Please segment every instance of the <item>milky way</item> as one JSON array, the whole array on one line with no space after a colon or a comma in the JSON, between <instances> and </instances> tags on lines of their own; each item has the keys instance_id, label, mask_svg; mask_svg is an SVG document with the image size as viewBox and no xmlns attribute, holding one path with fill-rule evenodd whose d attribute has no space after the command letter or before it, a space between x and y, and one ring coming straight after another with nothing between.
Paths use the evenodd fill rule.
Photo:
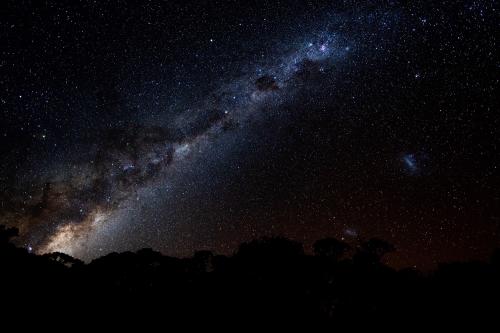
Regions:
<instances>
[{"instance_id":1,"label":"milky way","mask_svg":"<svg viewBox=\"0 0 500 333\"><path fill-rule=\"evenodd\" d=\"M209 100L189 106L174 120L173 125L163 124L156 126L133 126L107 131L97 145L94 159L87 164L73 166L74 171L64 172L63 176L55 176L46 179L45 185L38 185L43 189L30 195L29 206L20 213L13 214L12 219L25 219L30 237L26 241L34 251L42 253L58 251L78 256L87 256L89 246L103 233L111 236L116 223L126 223L128 211L135 210L141 195L146 195L157 187L169 187L172 178L188 163L203 163L202 159L196 159L197 154L224 139L225 131L239 131L247 122L256 121L264 105L278 108L283 100L292 98L294 90L300 89L300 84L307 84L307 75L318 75L335 65L340 64L350 51L351 46L333 31L327 31L310 36L306 42L296 43L298 49L283 56L273 55L271 60L278 59L277 65L261 66L249 74L235 80L213 92Z\"/></svg>"},{"instance_id":2,"label":"milky way","mask_svg":"<svg viewBox=\"0 0 500 333\"><path fill-rule=\"evenodd\" d=\"M143 16L130 26L99 22L96 29L78 19L95 10L104 17L111 12L102 6L77 9L68 29L78 27L74 43L57 23L52 33L45 20L25 28L40 44L41 68L51 67L51 73L37 74L38 59L34 58L31 64L21 63L33 87L27 93L25 80L13 81L3 102L10 111L5 137L11 143L30 139L25 148L12 148L2 163L10 174L2 178L1 223L20 228L19 244L36 253L62 252L88 260L109 252L151 247L172 255L185 255L200 247L229 253L242 241L266 235L282 234L309 243L327 235L354 242L368 235L388 238L402 250L395 264L434 263L442 258L481 255L490 248L475 247L476 240L486 236L488 245L495 239L498 226L490 184L493 173L484 172L463 178L474 163L481 164L479 169L490 170L489 160L482 163L460 140L473 140L479 145L488 140L475 134L473 120L467 120L468 109L488 110L491 88L490 81L462 88L474 79L456 81L454 52L469 52L462 40L473 40L453 26L454 16L439 15L440 10L369 2L354 7L347 4L304 5L308 10L279 8L280 14L269 15L265 5L247 9L248 13L224 7L236 21L219 23L216 18L191 22L188 15L164 28L167 4L147 5L115 14L117 23L135 13ZM472 20L483 20L490 7L472 2L454 9ZM482 103L470 102L463 115L456 112L459 95ZM479 69L464 57L464 72L473 77ZM50 52L56 52L76 69L58 63ZM442 241L451 244L448 250L436 250ZM415 242L433 254L419 254ZM14 20L8 25L13 35L19 25ZM485 157L494 149L484 145ZM57 39L69 38L61 48ZM471 220L478 220L481 225L473 227Z\"/></svg>"}]
</instances>

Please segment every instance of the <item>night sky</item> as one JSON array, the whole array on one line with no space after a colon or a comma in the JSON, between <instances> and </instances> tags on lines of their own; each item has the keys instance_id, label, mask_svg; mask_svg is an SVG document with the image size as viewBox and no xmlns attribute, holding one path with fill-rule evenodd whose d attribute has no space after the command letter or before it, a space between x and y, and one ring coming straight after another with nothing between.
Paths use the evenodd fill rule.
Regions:
<instances>
[{"instance_id":1,"label":"night sky","mask_svg":"<svg viewBox=\"0 0 500 333\"><path fill-rule=\"evenodd\" d=\"M498 76L498 7L495 1L137 1L1 1L0 24L0 223L20 228L19 245L34 253L63 252L87 261L111 252L151 247L167 255L186 256L204 248L222 254L232 254L241 242L266 236L284 236L303 243L307 251L318 238L334 237L352 244L375 236L393 243L398 250L386 259L395 267L414 266L427 269L442 261L484 259L500 244L500 210Z\"/></svg>"}]
</instances>

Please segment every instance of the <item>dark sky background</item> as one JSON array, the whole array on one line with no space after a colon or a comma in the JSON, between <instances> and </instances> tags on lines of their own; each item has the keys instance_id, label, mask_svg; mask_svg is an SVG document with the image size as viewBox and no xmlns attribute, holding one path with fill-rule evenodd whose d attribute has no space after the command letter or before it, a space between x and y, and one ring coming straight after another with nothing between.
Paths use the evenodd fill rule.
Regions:
<instances>
[{"instance_id":1,"label":"dark sky background","mask_svg":"<svg viewBox=\"0 0 500 333\"><path fill-rule=\"evenodd\" d=\"M87 260L112 252L151 247L168 255L185 256L203 248L230 255L241 242L264 236L282 235L303 242L307 250L316 239L334 237L354 244L359 240L377 236L394 244L398 250L387 259L392 266L428 268L440 261L486 259L500 241L498 70L499 64L495 33L498 29L498 6L491 1L372 1L2 1L0 9L0 141L0 223L20 228L19 245L37 253L60 251Z\"/></svg>"}]
</instances>

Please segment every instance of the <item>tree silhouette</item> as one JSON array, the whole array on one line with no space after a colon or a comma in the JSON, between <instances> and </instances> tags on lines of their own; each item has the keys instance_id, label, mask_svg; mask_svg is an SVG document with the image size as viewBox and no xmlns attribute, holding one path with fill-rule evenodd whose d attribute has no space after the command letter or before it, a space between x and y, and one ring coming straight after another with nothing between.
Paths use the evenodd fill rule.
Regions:
<instances>
[{"instance_id":1,"label":"tree silhouette","mask_svg":"<svg viewBox=\"0 0 500 333\"><path fill-rule=\"evenodd\" d=\"M489 263L476 262L443 264L430 274L422 274L415 269L394 270L382 263L383 256L396 249L384 240L374 238L360 243L352 257L347 256L348 244L333 238L318 240L313 246L315 257L304 253L302 244L280 237L258 239L242 244L236 254L229 256L215 255L209 251L197 251L192 257L179 259L165 256L149 248L134 252L114 253L98 258L87 264L66 254L56 252L38 256L8 242L18 234L18 229L0 226L0 288L3 303L11 308L15 301L40 300L47 304L64 305L69 313L82 304L90 304L104 313L109 309L117 310L121 318L157 318L183 321L197 319L230 318L241 323L250 320L319 323L333 329L346 325L357 325L359 317L371 325L390 315L409 321L421 320L425 318L449 318L466 317L476 313L494 315L499 312L500 249L494 253ZM36 311L44 311L42 307L36 307Z\"/></svg>"},{"instance_id":2,"label":"tree silhouette","mask_svg":"<svg viewBox=\"0 0 500 333\"><path fill-rule=\"evenodd\" d=\"M18 236L20 231L16 228L6 228L6 226L2 225L0 225L0 246L5 246L9 243L11 239Z\"/></svg>"},{"instance_id":3,"label":"tree silhouette","mask_svg":"<svg viewBox=\"0 0 500 333\"><path fill-rule=\"evenodd\" d=\"M391 252L395 251L395 247L391 244L381 239L376 238L372 238L367 241L362 242L358 248L356 253L353 259L354 259L360 262L369 263L380 263L381 259L387 254Z\"/></svg>"},{"instance_id":4,"label":"tree silhouette","mask_svg":"<svg viewBox=\"0 0 500 333\"><path fill-rule=\"evenodd\" d=\"M349 249L349 245L346 243L338 240L334 238L326 238L317 241L313 244L314 254L319 257L326 258L333 261L338 261L345 253Z\"/></svg>"},{"instance_id":5,"label":"tree silhouette","mask_svg":"<svg viewBox=\"0 0 500 333\"><path fill-rule=\"evenodd\" d=\"M66 267L70 268L76 266L83 265L83 263L81 260L74 258L69 255L62 253L58 252L54 252L52 253L44 254L42 257L52 262L55 262L65 266Z\"/></svg>"},{"instance_id":6,"label":"tree silhouette","mask_svg":"<svg viewBox=\"0 0 500 333\"><path fill-rule=\"evenodd\" d=\"M200 272L209 272L213 270L213 265L212 261L214 256L212 252L210 251L202 250L204 251L196 251L193 257L193 260L195 268L196 269Z\"/></svg>"}]
</instances>

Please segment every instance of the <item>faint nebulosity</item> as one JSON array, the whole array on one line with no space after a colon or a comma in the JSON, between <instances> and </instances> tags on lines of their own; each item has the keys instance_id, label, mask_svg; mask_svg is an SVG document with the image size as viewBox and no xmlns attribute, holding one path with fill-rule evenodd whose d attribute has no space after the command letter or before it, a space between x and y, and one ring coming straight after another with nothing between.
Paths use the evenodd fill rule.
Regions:
<instances>
[{"instance_id":1,"label":"faint nebulosity","mask_svg":"<svg viewBox=\"0 0 500 333\"><path fill-rule=\"evenodd\" d=\"M20 228L19 245L37 253L60 251L87 261L110 252L151 247L168 255L185 256L200 248L228 255L243 241L266 236L284 236L304 243L308 249L315 240L332 236L350 243L377 236L394 244L397 250L389 259L391 265L429 267L441 261L486 258L500 242L499 144L498 87L498 60L495 37L498 15L494 0L449 2L359 1L270 2L202 1L93 2L89 1L7 2L1 4L1 126L0 223Z\"/></svg>"}]
</instances>

